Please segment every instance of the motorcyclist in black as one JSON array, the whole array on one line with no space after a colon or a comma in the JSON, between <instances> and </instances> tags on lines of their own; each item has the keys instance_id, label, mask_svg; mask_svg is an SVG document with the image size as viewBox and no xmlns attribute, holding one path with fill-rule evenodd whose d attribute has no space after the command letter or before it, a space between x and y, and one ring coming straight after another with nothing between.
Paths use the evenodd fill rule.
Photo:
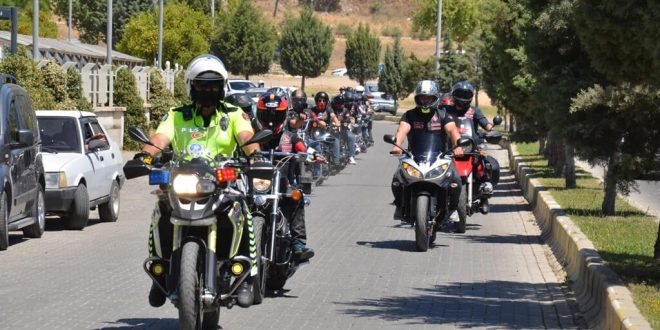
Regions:
<instances>
[{"instance_id":1,"label":"motorcyclist in black","mask_svg":"<svg viewBox=\"0 0 660 330\"><path fill-rule=\"evenodd\" d=\"M260 97L257 103L257 115L252 121L252 125L256 132L264 129L268 129L272 131L274 135L273 139L266 143L261 145L262 150L267 151L272 149L284 152L307 152L307 147L302 140L298 137L296 133L286 129L287 121L293 120L293 125L297 124L293 117L299 118L297 114L289 109L288 99L281 93L276 94L267 92ZM293 240L293 250L299 262L303 262L308 260L314 256L314 250L306 246L306 232L304 202L303 200L295 201L291 198L283 198L280 204L283 214L289 221L291 233ZM287 175L288 184L297 184L297 178L300 172L298 164L290 162L285 172Z\"/></svg>"},{"instance_id":2,"label":"motorcyclist in black","mask_svg":"<svg viewBox=\"0 0 660 330\"><path fill-rule=\"evenodd\" d=\"M400 121L395 137L396 144L400 146L407 137L409 149L417 143L430 135L433 139L438 141L437 145L443 146L447 135L455 145L459 141L460 135L452 118L442 109L438 107L439 98L437 84L433 81L425 80L419 82L415 90L415 98L416 107L405 112ZM460 177L454 168L452 175L449 193L449 210L450 218L458 218L456 212L458 205L462 186ZM402 220L402 199L404 190L395 172L392 183L392 191L395 199L394 203L396 207L394 215L395 220ZM393 145L390 154L401 155L403 150ZM459 156L463 154L462 147L457 147L454 151L455 155Z\"/></svg>"},{"instance_id":3,"label":"motorcyclist in black","mask_svg":"<svg viewBox=\"0 0 660 330\"><path fill-rule=\"evenodd\" d=\"M227 102L231 104L241 108L250 118L254 118L256 111L256 104L253 99L249 96L243 93L236 93L230 95L225 98L225 102Z\"/></svg>"},{"instance_id":4,"label":"motorcyclist in black","mask_svg":"<svg viewBox=\"0 0 660 330\"><path fill-rule=\"evenodd\" d=\"M347 98L344 88L340 88L340 94L332 98L331 106L336 116L341 123L346 125L346 129L343 129L340 136L347 146L349 159L349 164L356 164L355 158L356 150L355 143L356 145L356 137L350 130L348 127L350 123L350 118L349 111L352 106L352 100Z\"/></svg>"},{"instance_id":5,"label":"motorcyclist in black","mask_svg":"<svg viewBox=\"0 0 660 330\"><path fill-rule=\"evenodd\" d=\"M469 83L465 81L460 81L453 86L451 94L453 105L444 105L444 108L448 114L452 116L462 137L466 137L470 138L474 141L475 145L479 145L480 139L477 130L480 125L485 131L491 131L493 126L484 115L478 107L472 107L471 103L475 93L474 87ZM486 168L487 178L481 183L483 191L489 194L493 192L493 186L498 183L500 174L499 163L494 157L486 155L484 158L484 164Z\"/></svg>"},{"instance_id":6,"label":"motorcyclist in black","mask_svg":"<svg viewBox=\"0 0 660 330\"><path fill-rule=\"evenodd\" d=\"M340 125L339 119L329 104L329 97L326 92L320 91L314 97L315 106L311 110L311 114L312 118L317 120L320 129L327 128L329 123L333 124L338 129ZM333 158L333 165L339 165L340 153L340 143L339 139L335 139L332 150Z\"/></svg>"},{"instance_id":7,"label":"motorcyclist in black","mask_svg":"<svg viewBox=\"0 0 660 330\"><path fill-rule=\"evenodd\" d=\"M365 113L369 114L373 112L371 105L368 98L365 94L365 87L361 85L358 85L355 90L358 96L359 100L359 105L364 107ZM373 124L372 120L368 120L365 127L363 127L363 136L367 142L373 144L374 142L372 132Z\"/></svg>"}]
</instances>

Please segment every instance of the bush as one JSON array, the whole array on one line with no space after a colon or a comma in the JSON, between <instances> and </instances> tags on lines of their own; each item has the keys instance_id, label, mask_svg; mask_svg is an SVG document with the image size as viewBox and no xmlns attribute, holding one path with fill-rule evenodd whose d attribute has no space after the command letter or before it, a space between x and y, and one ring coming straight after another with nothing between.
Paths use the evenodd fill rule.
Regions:
<instances>
[{"instance_id":1,"label":"bush","mask_svg":"<svg viewBox=\"0 0 660 330\"><path fill-rule=\"evenodd\" d=\"M381 10L383 5L382 0L373 0L370 6L370 11L372 14L376 14L377 13Z\"/></svg>"},{"instance_id":2,"label":"bush","mask_svg":"<svg viewBox=\"0 0 660 330\"><path fill-rule=\"evenodd\" d=\"M70 67L66 73L66 84L68 99L74 103L74 109L77 109L81 111L93 111L93 108L90 102L84 97L82 87L80 74L74 67Z\"/></svg>"},{"instance_id":3,"label":"bush","mask_svg":"<svg viewBox=\"0 0 660 330\"><path fill-rule=\"evenodd\" d=\"M381 31L381 35L383 36L396 38L400 38L401 37L403 33L401 29L401 28L394 26L385 26Z\"/></svg>"},{"instance_id":4,"label":"bush","mask_svg":"<svg viewBox=\"0 0 660 330\"><path fill-rule=\"evenodd\" d=\"M411 33L411 37L414 39L423 40L427 40L434 36L433 32L421 30L419 31L414 31Z\"/></svg>"},{"instance_id":5,"label":"bush","mask_svg":"<svg viewBox=\"0 0 660 330\"><path fill-rule=\"evenodd\" d=\"M187 88L185 84L185 80L184 77L185 71L181 71L176 74L174 84L174 97L176 100L178 106L190 103L191 101L187 94Z\"/></svg>"},{"instance_id":6,"label":"bush","mask_svg":"<svg viewBox=\"0 0 660 330\"><path fill-rule=\"evenodd\" d=\"M40 71L44 81L44 88L52 97L56 104L56 108L60 108L68 100L67 91L67 76L63 69L53 60L49 60L46 64L41 67Z\"/></svg>"},{"instance_id":7,"label":"bush","mask_svg":"<svg viewBox=\"0 0 660 330\"><path fill-rule=\"evenodd\" d=\"M126 150L139 150L142 146L138 143L134 141L128 136L127 131L128 127L138 127L146 131L148 126L143 105L143 101L138 94L136 81L134 76L130 70L126 69L122 69L117 72L114 88L115 88L114 100L117 106L121 106L126 107L125 117L124 134L123 138L124 142L123 148Z\"/></svg>"},{"instance_id":8,"label":"bush","mask_svg":"<svg viewBox=\"0 0 660 330\"><path fill-rule=\"evenodd\" d=\"M44 78L33 60L27 48L19 45L17 55L7 55L0 63L0 73L13 75L17 80L17 84L25 88L31 97L34 109L53 109L56 105L51 93L44 89ZM4 54L10 54L6 48Z\"/></svg>"},{"instance_id":9,"label":"bush","mask_svg":"<svg viewBox=\"0 0 660 330\"><path fill-rule=\"evenodd\" d=\"M150 73L149 100L147 101L151 104L149 120L150 119L149 127L152 129L156 129L161 119L176 103L173 95L166 87L161 74L158 70L152 70Z\"/></svg>"},{"instance_id":10,"label":"bush","mask_svg":"<svg viewBox=\"0 0 660 330\"><path fill-rule=\"evenodd\" d=\"M337 36L348 37L354 31L354 27L350 25L344 23L340 23L335 26L334 30L334 34Z\"/></svg>"}]
</instances>

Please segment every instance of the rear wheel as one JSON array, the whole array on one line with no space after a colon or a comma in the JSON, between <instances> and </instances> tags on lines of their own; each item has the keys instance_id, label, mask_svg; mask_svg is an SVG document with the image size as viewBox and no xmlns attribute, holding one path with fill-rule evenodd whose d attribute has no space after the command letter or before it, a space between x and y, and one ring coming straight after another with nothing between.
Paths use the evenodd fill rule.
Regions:
<instances>
[{"instance_id":1,"label":"rear wheel","mask_svg":"<svg viewBox=\"0 0 660 330\"><path fill-rule=\"evenodd\" d=\"M84 184L80 184L76 189L74 196L74 199L71 205L71 208L68 215L63 218L65 226L67 229L81 230L85 228L87 224L89 216L89 198L87 190Z\"/></svg>"},{"instance_id":2,"label":"rear wheel","mask_svg":"<svg viewBox=\"0 0 660 330\"><path fill-rule=\"evenodd\" d=\"M417 251L424 252L428 250L430 240L428 226L430 200L429 196L423 195L418 195L416 199L416 220L415 227L416 245Z\"/></svg>"},{"instance_id":3,"label":"rear wheel","mask_svg":"<svg viewBox=\"0 0 660 330\"><path fill-rule=\"evenodd\" d=\"M8 233L8 211L7 194L3 189L0 193L0 251L3 251L7 249L9 244Z\"/></svg>"},{"instance_id":4,"label":"rear wheel","mask_svg":"<svg viewBox=\"0 0 660 330\"><path fill-rule=\"evenodd\" d=\"M178 285L179 299L179 321L181 329L198 329L203 323L203 304L201 300L202 286L202 282L199 259L199 245L194 242L186 242L183 247L181 254L180 277Z\"/></svg>"},{"instance_id":5,"label":"rear wheel","mask_svg":"<svg viewBox=\"0 0 660 330\"><path fill-rule=\"evenodd\" d=\"M117 181L113 180L110 191L109 200L104 203L99 205L99 216L101 221L108 222L115 222L118 218L120 207L120 190Z\"/></svg>"},{"instance_id":6,"label":"rear wheel","mask_svg":"<svg viewBox=\"0 0 660 330\"><path fill-rule=\"evenodd\" d=\"M45 210L44 193L40 183L37 186L37 193L36 198L34 202L32 214L36 221L31 225L23 229L23 232L26 237L33 238L39 238L43 235L45 228Z\"/></svg>"},{"instance_id":7,"label":"rear wheel","mask_svg":"<svg viewBox=\"0 0 660 330\"><path fill-rule=\"evenodd\" d=\"M457 212L459 217L459 221L455 225L455 231L458 233L466 233L467 205L467 186L463 185L460 192L459 203L457 207Z\"/></svg>"},{"instance_id":8,"label":"rear wheel","mask_svg":"<svg viewBox=\"0 0 660 330\"><path fill-rule=\"evenodd\" d=\"M254 304L260 304L263 300L265 296L266 282L267 274L266 276L267 267L266 263L262 259L263 252L265 251L265 244L266 240L264 238L265 230L264 232L265 220L263 217L254 217L252 221L254 229L256 252L256 265L258 272L257 277L253 280Z\"/></svg>"}]
</instances>

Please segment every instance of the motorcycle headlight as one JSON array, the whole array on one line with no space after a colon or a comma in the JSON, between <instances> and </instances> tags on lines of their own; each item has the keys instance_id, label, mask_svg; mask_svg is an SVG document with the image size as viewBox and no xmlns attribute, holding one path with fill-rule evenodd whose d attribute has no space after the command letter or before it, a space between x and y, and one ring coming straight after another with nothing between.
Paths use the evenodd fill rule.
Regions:
<instances>
[{"instance_id":1,"label":"motorcycle headlight","mask_svg":"<svg viewBox=\"0 0 660 330\"><path fill-rule=\"evenodd\" d=\"M173 189L176 194L185 195L193 195L197 193L197 186L199 182L199 178L195 175L191 174L178 174L172 182Z\"/></svg>"},{"instance_id":2,"label":"motorcycle headlight","mask_svg":"<svg viewBox=\"0 0 660 330\"><path fill-rule=\"evenodd\" d=\"M406 171L408 175L416 178L420 178L422 177L422 173L420 171L406 163L403 163L403 167L405 171Z\"/></svg>"},{"instance_id":3,"label":"motorcycle headlight","mask_svg":"<svg viewBox=\"0 0 660 330\"><path fill-rule=\"evenodd\" d=\"M448 164L444 164L437 168L435 168L433 169L426 174L426 178L433 178L438 177L442 175L446 172L448 168Z\"/></svg>"},{"instance_id":4,"label":"motorcycle headlight","mask_svg":"<svg viewBox=\"0 0 660 330\"><path fill-rule=\"evenodd\" d=\"M252 180L252 184L255 191L259 193L264 193L268 191L271 187L272 181L267 179L253 178Z\"/></svg>"}]
</instances>

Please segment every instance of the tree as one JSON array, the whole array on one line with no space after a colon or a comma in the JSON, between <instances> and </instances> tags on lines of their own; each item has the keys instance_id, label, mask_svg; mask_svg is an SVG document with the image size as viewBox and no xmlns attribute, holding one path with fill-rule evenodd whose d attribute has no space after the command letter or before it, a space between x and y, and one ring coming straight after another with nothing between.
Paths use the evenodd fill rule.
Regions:
<instances>
[{"instance_id":1,"label":"tree","mask_svg":"<svg viewBox=\"0 0 660 330\"><path fill-rule=\"evenodd\" d=\"M209 19L202 13L191 9L185 5L173 3L165 6L164 10L163 33L163 61L170 61L175 63L186 64L194 57L209 51L209 44L208 37L211 33L212 29ZM153 65L157 57L158 45L158 14L151 12L143 12L134 17L126 24L123 38L117 45L117 49L128 54L146 59L148 63Z\"/></svg>"},{"instance_id":2,"label":"tree","mask_svg":"<svg viewBox=\"0 0 660 330\"><path fill-rule=\"evenodd\" d=\"M280 63L285 72L294 76L298 75L302 76L301 87L304 91L306 77L319 77L328 67L333 46L334 38L330 27L322 23L313 13L311 9L307 8L301 12L297 18L293 18L287 17L284 22L279 43L280 53Z\"/></svg>"},{"instance_id":3,"label":"tree","mask_svg":"<svg viewBox=\"0 0 660 330\"><path fill-rule=\"evenodd\" d=\"M443 26L443 35L451 35L452 39L461 44L466 41L478 25L478 0L443 0L442 20ZM435 34L437 26L438 0L417 0L418 8L413 13L412 22L413 20L413 31L426 31Z\"/></svg>"},{"instance_id":4,"label":"tree","mask_svg":"<svg viewBox=\"0 0 660 330\"><path fill-rule=\"evenodd\" d=\"M185 72L181 71L176 74L174 82L174 97L177 103L177 105L181 105L186 104L191 102L187 94L187 89L184 76Z\"/></svg>"},{"instance_id":5,"label":"tree","mask_svg":"<svg viewBox=\"0 0 660 330\"><path fill-rule=\"evenodd\" d=\"M404 56L400 41L400 37L396 37L393 48L387 47L384 57L384 67L379 77L379 81L378 85L380 90L393 97L396 100L404 98L409 94L404 85Z\"/></svg>"},{"instance_id":6,"label":"tree","mask_svg":"<svg viewBox=\"0 0 660 330\"><path fill-rule=\"evenodd\" d=\"M213 52L222 59L228 70L234 74L243 74L247 80L250 75L259 74L268 72L275 53L275 48L277 44L277 34L273 25L263 19L263 15L252 0L240 0L235 7L230 8L218 29L219 31L212 41Z\"/></svg>"},{"instance_id":7,"label":"tree","mask_svg":"<svg viewBox=\"0 0 660 330\"><path fill-rule=\"evenodd\" d=\"M372 34L368 25L360 24L355 32L350 35L346 41L345 62L349 77L358 81L363 86L366 80L375 78L377 75L377 67L379 63L379 57L381 49L380 40Z\"/></svg>"},{"instance_id":8,"label":"tree","mask_svg":"<svg viewBox=\"0 0 660 330\"><path fill-rule=\"evenodd\" d=\"M472 83L475 79L475 73L473 64L467 55L458 53L453 51L440 58L440 68L435 78L438 82L438 85L441 91L450 91L452 87L456 82L464 80Z\"/></svg>"},{"instance_id":9,"label":"tree","mask_svg":"<svg viewBox=\"0 0 660 330\"><path fill-rule=\"evenodd\" d=\"M158 70L152 70L150 73L149 100L148 101L151 106L150 111L150 123L149 127L152 129L156 129L162 118L176 103L176 101L172 93L166 87L162 76Z\"/></svg>"},{"instance_id":10,"label":"tree","mask_svg":"<svg viewBox=\"0 0 660 330\"><path fill-rule=\"evenodd\" d=\"M24 0L10 1L2 1L2 6L10 6L18 8L18 25L17 32L20 34L31 35L33 30L32 31L33 10L32 1ZM45 0L40 0L39 13L39 36L47 38L57 38L58 33L57 24L51 20L52 13L49 2ZM6 31L10 31L11 27L11 22L7 20L2 20L0 23L0 30Z\"/></svg>"},{"instance_id":11,"label":"tree","mask_svg":"<svg viewBox=\"0 0 660 330\"><path fill-rule=\"evenodd\" d=\"M404 93L407 95L413 92L417 84L421 80L426 80L433 79L433 75L435 71L435 58L430 57L425 60L418 59L414 54L411 54L407 60L405 61L403 79Z\"/></svg>"},{"instance_id":12,"label":"tree","mask_svg":"<svg viewBox=\"0 0 660 330\"><path fill-rule=\"evenodd\" d=\"M138 94L137 85L134 75L127 68L118 70L115 82L114 102L118 106L126 107L125 115L125 130L123 136L124 146L122 147L126 150L140 150L141 144L132 140L127 132L129 127L137 127L146 131L148 126L143 105L143 101Z\"/></svg>"},{"instance_id":13,"label":"tree","mask_svg":"<svg viewBox=\"0 0 660 330\"><path fill-rule=\"evenodd\" d=\"M70 67L66 72L66 84L67 94L68 98L72 101L74 105L74 109L82 111L93 111L93 108L90 102L84 97L82 87L82 82L80 74L74 67Z\"/></svg>"},{"instance_id":14,"label":"tree","mask_svg":"<svg viewBox=\"0 0 660 330\"><path fill-rule=\"evenodd\" d=\"M80 40L86 43L97 44L101 41L105 42L107 30L107 0L81 0L77 1L72 1L72 19L74 27L80 31ZM153 7L153 0L113 0L113 47L122 39L125 26L132 17ZM68 0L57 0L54 8L56 14L62 17L68 17Z\"/></svg>"},{"instance_id":15,"label":"tree","mask_svg":"<svg viewBox=\"0 0 660 330\"><path fill-rule=\"evenodd\" d=\"M335 12L341 10L340 0L298 0L299 5L308 6L313 6L313 10L317 11L326 12Z\"/></svg>"},{"instance_id":16,"label":"tree","mask_svg":"<svg viewBox=\"0 0 660 330\"><path fill-rule=\"evenodd\" d=\"M0 72L12 75L17 79L17 83L26 89L31 98L34 109L55 109L56 103L51 93L44 88L44 77L32 59L29 51L26 47L19 45L17 54L6 56L0 63Z\"/></svg>"}]
</instances>

